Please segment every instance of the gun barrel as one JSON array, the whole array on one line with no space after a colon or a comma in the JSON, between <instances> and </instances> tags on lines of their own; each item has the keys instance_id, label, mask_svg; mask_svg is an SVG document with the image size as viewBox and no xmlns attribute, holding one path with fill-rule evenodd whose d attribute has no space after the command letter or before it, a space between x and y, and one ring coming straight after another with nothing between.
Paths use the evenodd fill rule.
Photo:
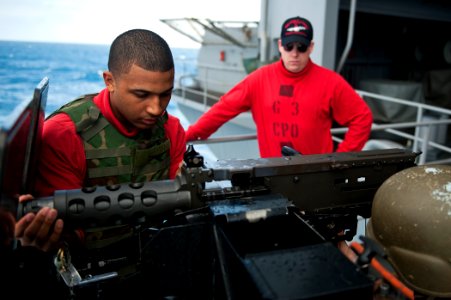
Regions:
<instances>
[{"instance_id":1,"label":"gun barrel","mask_svg":"<svg viewBox=\"0 0 451 300\"><path fill-rule=\"evenodd\" d=\"M150 218L180 209L185 209L191 207L191 192L180 187L180 180L171 180L155 181L143 183L137 183L70 190L60 190L56 191L53 197L38 198L20 204L18 215L19 218L29 212L35 212L46 206L55 208L58 212L58 217L64 219L67 226L72 227L90 228L124 224L139 224L148 222Z\"/></svg>"}]
</instances>

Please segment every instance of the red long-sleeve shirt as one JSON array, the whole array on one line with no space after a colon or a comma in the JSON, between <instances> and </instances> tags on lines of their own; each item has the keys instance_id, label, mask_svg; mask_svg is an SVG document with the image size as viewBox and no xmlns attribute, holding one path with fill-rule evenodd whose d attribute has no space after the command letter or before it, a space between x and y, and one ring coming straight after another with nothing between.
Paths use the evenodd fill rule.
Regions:
<instances>
[{"instance_id":1,"label":"red long-sleeve shirt","mask_svg":"<svg viewBox=\"0 0 451 300\"><path fill-rule=\"evenodd\" d=\"M275 63L261 67L249 75L229 91L194 124L189 127L186 133L187 141L207 138L217 130L221 125L243 112L250 110L257 128L258 143L261 157L281 157L281 150L284 145L290 146L302 154L313 154L330 153L334 151L331 130L334 121L343 126L349 127L344 139L335 150L339 152L352 151L360 151L369 137L372 123L372 114L366 103L339 74L315 64L310 60L306 67L299 73L287 72L281 60Z\"/></svg>"},{"instance_id":2,"label":"red long-sleeve shirt","mask_svg":"<svg viewBox=\"0 0 451 300\"><path fill-rule=\"evenodd\" d=\"M42 146L35 188L35 196L48 196L53 194L55 190L76 189L81 188L86 174L86 159L84 150L83 141L80 136L76 133L75 125L68 115L64 113L60 113L45 121L42 140ZM184 153L186 149L185 138L185 132L178 119L170 114L167 121L164 126L167 138L170 140L170 162L169 177L174 178L183 158ZM122 134L129 137L138 134L137 130L127 130L114 115L111 109L108 90L104 88L93 100L94 104L98 107L106 119Z\"/></svg>"}]
</instances>

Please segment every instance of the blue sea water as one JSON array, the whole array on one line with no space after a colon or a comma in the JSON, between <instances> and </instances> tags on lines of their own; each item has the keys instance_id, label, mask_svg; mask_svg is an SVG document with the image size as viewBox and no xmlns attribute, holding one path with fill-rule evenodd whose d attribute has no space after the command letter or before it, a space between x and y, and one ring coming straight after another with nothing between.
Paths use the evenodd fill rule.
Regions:
<instances>
[{"instance_id":1,"label":"blue sea water","mask_svg":"<svg viewBox=\"0 0 451 300\"><path fill-rule=\"evenodd\" d=\"M0 116L8 115L21 100L31 98L35 87L45 77L49 77L49 90L46 109L47 115L69 101L83 94L98 92L105 87L102 77L102 72L107 69L109 45L91 45L51 43L0 41ZM176 78L183 72L196 73L195 65L198 49L173 48L172 50L175 63Z\"/></svg>"}]
</instances>

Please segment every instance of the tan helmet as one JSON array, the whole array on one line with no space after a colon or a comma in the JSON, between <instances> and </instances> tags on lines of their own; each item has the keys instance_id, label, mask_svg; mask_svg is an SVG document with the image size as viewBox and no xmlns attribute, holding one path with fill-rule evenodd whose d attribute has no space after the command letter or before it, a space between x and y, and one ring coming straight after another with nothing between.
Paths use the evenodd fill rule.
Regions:
<instances>
[{"instance_id":1,"label":"tan helmet","mask_svg":"<svg viewBox=\"0 0 451 300\"><path fill-rule=\"evenodd\" d=\"M374 198L372 209L372 216L368 224L368 236L379 242L384 248L391 263L403 282L415 291L421 294L438 297L451 297L451 166L443 165L424 165L409 168L395 174L386 180L377 191Z\"/></svg>"}]
</instances>

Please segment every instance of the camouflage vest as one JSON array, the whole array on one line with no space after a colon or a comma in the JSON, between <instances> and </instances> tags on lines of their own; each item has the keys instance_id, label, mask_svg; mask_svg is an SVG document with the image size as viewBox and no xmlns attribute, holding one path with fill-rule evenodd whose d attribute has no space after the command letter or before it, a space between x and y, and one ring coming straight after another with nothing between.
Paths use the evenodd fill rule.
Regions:
<instances>
[{"instance_id":1,"label":"camouflage vest","mask_svg":"<svg viewBox=\"0 0 451 300\"><path fill-rule=\"evenodd\" d=\"M87 174L85 181L85 186L118 184L129 182L141 182L155 180L168 179L170 158L169 152L170 142L165 135L164 123L168 120L167 112L152 129L143 130L134 137L129 138L121 134L106 120L92 100L95 94L80 97L63 106L48 117L61 112L67 113L75 124L77 133L83 138L87 167Z\"/></svg>"}]
</instances>

